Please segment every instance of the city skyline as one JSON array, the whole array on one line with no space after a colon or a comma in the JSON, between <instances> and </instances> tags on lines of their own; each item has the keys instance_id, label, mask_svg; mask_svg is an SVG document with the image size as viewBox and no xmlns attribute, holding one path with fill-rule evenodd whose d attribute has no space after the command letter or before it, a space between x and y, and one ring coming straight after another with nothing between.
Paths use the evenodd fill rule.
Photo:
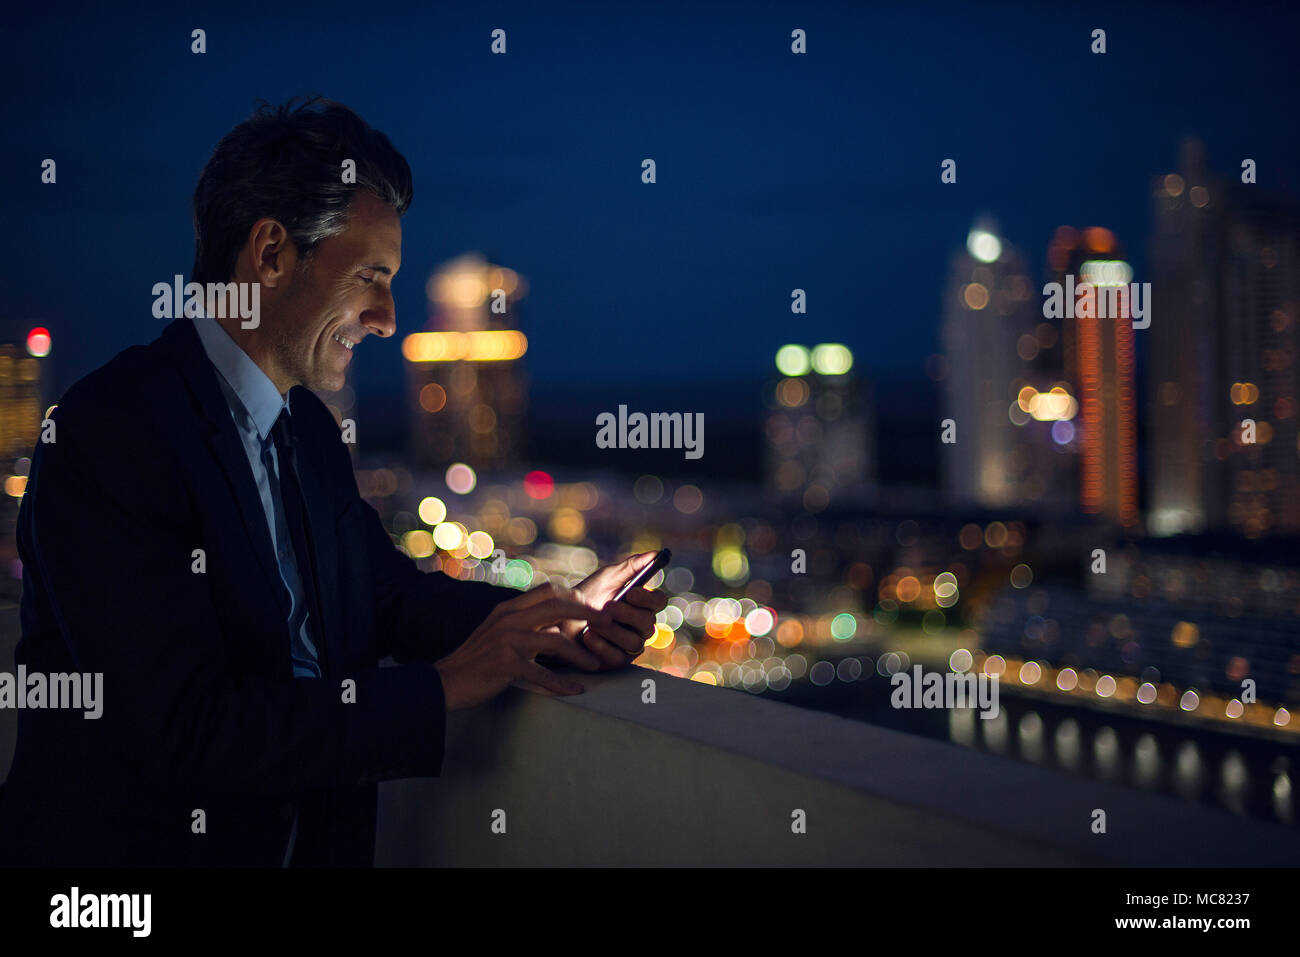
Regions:
<instances>
[{"instance_id":1,"label":"city skyline","mask_svg":"<svg viewBox=\"0 0 1300 957\"><path fill-rule=\"evenodd\" d=\"M479 88L445 96L434 124L342 66L320 91L353 104L412 157L417 197L405 225L405 264L395 284L400 337L425 321L423 280L437 263L474 249L531 277L529 366L538 384L552 391L706 383L722 375L765 376L772 346L788 341L845 342L872 379L913 378L939 348L938 299L944 265L975 217L990 211L1025 249L1031 276L1042 274L1042 239L1061 223L1104 223L1128 242L1139 279L1146 275L1150 177L1170 169L1184 135L1202 136L1214 168L1230 172L1248 155L1259 163L1259 189L1294 194L1300 179L1296 129L1268 120L1284 113L1285 94L1266 56L1283 34L1246 19L1217 31L1213 12L1190 9L1174 21L1154 11L1117 11L1110 52L1096 58L1070 17L1050 12L1005 23L1001 32L917 72L911 13L883 23L874 41L844 25L832 9L807 15L818 54L804 75L783 70L739 99L690 101L685 90L706 88L788 33L787 17L772 12L733 22L720 10L704 8L694 36L673 36L671 50L687 61L694 42L702 49L688 70L658 71L654 61L615 67L607 52L577 44L570 69L520 86L541 45L553 50L573 21L517 12L520 34L506 63L486 70L467 42L425 71L423 58L386 54L409 90L424 90L441 75L475 77ZM151 340L160 329L147 311L148 291L159 278L190 271L189 204L194 176L219 130L247 114L255 100L300 92L292 49L278 77L240 79L201 115L190 115L171 85L119 88L167 138L166 162L147 144L117 146L109 110L68 121L40 104L61 102L74 69L59 70L61 56L92 69L106 54L87 44L93 28L55 41L51 25L33 25L30 37L8 50L19 70L40 50L42 84L24 91L26 107L47 117L26 151L3 154L13 212L32 224L31 240L66 250L85 280L60 281L56 262L39 258L5 302L6 315L48 326L57 334L51 374L59 391L128 344ZM371 342L355 356L359 413L382 432L405 403L396 344ZM583 118L595 130L569 145L539 127L595 67L647 73L618 96L600 93ZM1089 97L1117 104L1092 149L1069 149L1071 73L1093 73ZM161 14L131 42L165 51L169 28L186 38L160 69L190 70L189 27ZM400 49L423 36L468 36L481 27L472 17L451 13L435 22L415 15L403 36L387 38ZM832 64L859 63L842 105L815 98ZM257 50L257 37L217 16L209 64L231 43ZM1233 81L1216 87L1184 53L1210 43ZM891 75L921 81L906 112L873 94ZM89 192L119 242L103 244L103 230L71 228ZM1037 52L1043 28L1080 35L1077 56ZM591 341L640 361L592 366L572 343ZM958 36L983 16L955 4L937 18ZM974 107L951 95L977 69L986 96ZM64 157L57 186L39 183L39 156ZM659 26L619 11L609 15L650 42ZM509 124L497 126L482 114L481 103L515 105ZM809 312L797 321L787 308L791 288L809 290ZM660 182L640 184L643 157L657 157ZM957 183L940 184L940 163L957 159ZM715 224L708 232L682 228L703 210ZM1140 57L1122 38L1128 30L1144 31ZM841 109L857 108L870 124L844 124ZM12 261L21 256L11 236L3 250ZM895 134L882 142L873 132L888 124ZM707 316L708 336L691 341ZM682 108L664 113L665 96ZM715 35L736 37L720 49Z\"/></svg>"},{"instance_id":2,"label":"city skyline","mask_svg":"<svg viewBox=\"0 0 1300 957\"><path fill-rule=\"evenodd\" d=\"M943 1L886 11L830 0L809 5L508 3L483 12L398 4L363 18L337 0L305 11L147 6L129 21L107 10L30 12L0 42L14 75L0 166L10 186L0 252L14 264L0 325L0 863L339 864L781 864L1286 866L1300 840L1300 156L1293 43L1300 13L1109 2L1081 10ZM1013 890L994 901L1014 924L1025 909L1082 920L1082 894L1039 903ZM103 722L46 692L102 678Z\"/></svg>"}]
</instances>

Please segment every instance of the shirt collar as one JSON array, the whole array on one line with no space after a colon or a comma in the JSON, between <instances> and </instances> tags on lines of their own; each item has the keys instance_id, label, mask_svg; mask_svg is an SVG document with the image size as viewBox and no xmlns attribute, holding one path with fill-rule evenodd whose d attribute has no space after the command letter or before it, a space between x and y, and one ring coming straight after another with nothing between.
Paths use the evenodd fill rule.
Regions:
<instances>
[{"instance_id":1,"label":"shirt collar","mask_svg":"<svg viewBox=\"0 0 1300 957\"><path fill-rule=\"evenodd\" d=\"M289 410L289 394L281 395L269 378L214 318L203 316L192 319L207 355L251 420L263 443L283 410Z\"/></svg>"}]
</instances>

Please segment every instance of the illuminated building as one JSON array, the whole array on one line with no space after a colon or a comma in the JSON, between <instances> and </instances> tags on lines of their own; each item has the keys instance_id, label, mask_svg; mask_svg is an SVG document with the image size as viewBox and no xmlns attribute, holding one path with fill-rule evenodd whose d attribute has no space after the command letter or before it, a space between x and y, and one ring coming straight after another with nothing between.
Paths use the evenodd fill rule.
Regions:
<instances>
[{"instance_id":1,"label":"illuminated building","mask_svg":"<svg viewBox=\"0 0 1300 957\"><path fill-rule=\"evenodd\" d=\"M6 322L0 325L0 466L6 470L6 475L12 474L15 460L31 456L39 435L44 412L42 389L42 369L51 347L51 337L46 329L31 323Z\"/></svg>"},{"instance_id":2,"label":"illuminated building","mask_svg":"<svg viewBox=\"0 0 1300 957\"><path fill-rule=\"evenodd\" d=\"M1127 528L1138 524L1138 501L1135 339L1128 290L1134 276L1112 231L1097 226L1078 231L1062 226L1049 246L1048 267L1051 280L1076 293L1062 317L1063 372L1076 397L1078 412L1074 425L1079 451L1079 505L1084 513L1099 515Z\"/></svg>"},{"instance_id":3,"label":"illuminated building","mask_svg":"<svg viewBox=\"0 0 1300 957\"><path fill-rule=\"evenodd\" d=\"M31 457L39 439L46 406L43 391L48 378L45 368L51 347L51 337L47 329L34 323L0 322L0 474L3 478L4 495L0 507L0 558L6 565L16 557L15 526L19 504L26 486ZM8 583L8 576L0 576L0 580Z\"/></svg>"},{"instance_id":4,"label":"illuminated building","mask_svg":"<svg viewBox=\"0 0 1300 957\"><path fill-rule=\"evenodd\" d=\"M1021 256L989 223L977 223L968 234L966 250L953 258L945 298L942 336L946 362L944 374L944 417L956 423L956 442L942 446L945 496L954 504L980 507L1025 506L1032 508L1063 507L1068 501L1072 404L1061 373L1059 330L1037 318L1035 296Z\"/></svg>"},{"instance_id":5,"label":"illuminated building","mask_svg":"<svg viewBox=\"0 0 1300 957\"><path fill-rule=\"evenodd\" d=\"M1154 183L1155 226L1151 250L1154 283L1162 304L1152 323L1148 393L1151 527L1156 534L1233 529L1250 537L1300 530L1300 459L1297 454L1300 389L1300 209L1269 194L1264 186L1240 183L1240 176L1218 177L1208 171L1201 145L1192 140L1183 145L1178 172L1158 177ZM1254 422L1255 443L1246 443L1245 419Z\"/></svg>"},{"instance_id":6,"label":"illuminated building","mask_svg":"<svg viewBox=\"0 0 1300 957\"><path fill-rule=\"evenodd\" d=\"M527 384L522 361L528 345L524 334L515 328L515 306L525 293L524 281L512 270L491 264L476 254L467 254L444 265L433 273L426 286L431 316L426 330L406 337L401 348L407 365L412 413L410 456L415 465L438 467L461 461L482 471L516 464L522 451L527 400Z\"/></svg>"},{"instance_id":7,"label":"illuminated building","mask_svg":"<svg viewBox=\"0 0 1300 957\"><path fill-rule=\"evenodd\" d=\"M853 355L845 345L828 343L812 346L786 345L777 350L776 365L781 377L767 387L768 410L765 421L767 485L781 496L802 495L805 507L816 512L825 507L836 490L865 490L875 479L872 412L864 383L853 371Z\"/></svg>"}]
</instances>

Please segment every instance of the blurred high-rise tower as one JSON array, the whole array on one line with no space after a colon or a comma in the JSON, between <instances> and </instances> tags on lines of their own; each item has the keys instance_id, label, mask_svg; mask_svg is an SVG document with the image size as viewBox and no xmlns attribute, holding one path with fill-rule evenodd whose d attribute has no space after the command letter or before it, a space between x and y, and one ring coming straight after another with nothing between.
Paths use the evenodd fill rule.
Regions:
<instances>
[{"instance_id":1,"label":"blurred high-rise tower","mask_svg":"<svg viewBox=\"0 0 1300 957\"><path fill-rule=\"evenodd\" d=\"M1056 423L1074 414L1062 380L1059 330L1037 317L1035 295L1022 257L988 220L975 224L967 237L966 250L952 259L946 291L942 335L946 361L944 371L944 417L956 423L956 442L945 446L943 480L947 499L954 504L992 508L1015 506L1038 510L1068 506L1068 460Z\"/></svg>"},{"instance_id":2,"label":"blurred high-rise tower","mask_svg":"<svg viewBox=\"0 0 1300 957\"><path fill-rule=\"evenodd\" d=\"M411 403L410 457L414 465L439 468L460 461L480 471L514 465L523 450L528 387L522 360L528 343L517 327L516 305L525 293L525 282L511 269L491 264L477 254L466 254L437 268L427 283L430 318L427 330L407 336L402 347L407 364Z\"/></svg>"},{"instance_id":3,"label":"blurred high-rise tower","mask_svg":"<svg viewBox=\"0 0 1300 957\"><path fill-rule=\"evenodd\" d=\"M836 491L868 491L875 485L874 424L870 391L853 368L853 356L845 345L828 343L809 348L791 343L777 351L776 364L780 376L767 389L769 411L765 418L767 486L781 496L801 494L806 508L816 511L827 506Z\"/></svg>"},{"instance_id":4,"label":"blurred high-rise tower","mask_svg":"<svg viewBox=\"0 0 1300 957\"><path fill-rule=\"evenodd\" d=\"M1184 142L1177 172L1158 177L1153 184L1155 223L1151 245L1152 281L1158 306L1150 331L1147 446L1152 529L1157 535L1232 528L1249 537L1300 530L1300 459L1297 452L1300 386L1300 206L1278 198L1264 186L1210 173L1200 142ZM1254 423L1254 444L1247 441L1246 419Z\"/></svg>"},{"instance_id":5,"label":"blurred high-rise tower","mask_svg":"<svg viewBox=\"0 0 1300 957\"><path fill-rule=\"evenodd\" d=\"M7 573L17 558L15 530L18 507L25 492L31 459L42 432L42 421L45 417L48 382L46 366L51 348L51 335L46 328L30 323L9 320L0 322L0 471L4 494L0 501L0 561L4 568L0 575L0 597L14 597L20 590L20 583Z\"/></svg>"},{"instance_id":6,"label":"blurred high-rise tower","mask_svg":"<svg viewBox=\"0 0 1300 957\"><path fill-rule=\"evenodd\" d=\"M51 348L51 335L45 328L28 323L7 321L0 324L0 466L12 474L14 461L31 457L40 433L44 410L43 401L43 366Z\"/></svg>"},{"instance_id":7,"label":"blurred high-rise tower","mask_svg":"<svg viewBox=\"0 0 1300 957\"><path fill-rule=\"evenodd\" d=\"M1132 267L1123 259L1123 249L1111 230L1096 226L1078 230L1061 226L1048 249L1048 269L1051 280L1061 285L1063 302L1062 330L1064 375L1075 396L1077 411L1073 429L1079 449L1079 506L1084 513L1102 516L1124 527L1136 526L1139 519L1136 398L1136 360L1130 285L1134 277Z\"/></svg>"}]
</instances>

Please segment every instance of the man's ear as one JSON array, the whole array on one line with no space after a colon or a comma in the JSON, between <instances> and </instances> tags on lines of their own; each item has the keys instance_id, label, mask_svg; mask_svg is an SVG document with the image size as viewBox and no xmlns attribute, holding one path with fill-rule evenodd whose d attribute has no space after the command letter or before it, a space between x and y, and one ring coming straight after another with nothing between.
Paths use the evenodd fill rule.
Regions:
<instances>
[{"instance_id":1,"label":"man's ear","mask_svg":"<svg viewBox=\"0 0 1300 957\"><path fill-rule=\"evenodd\" d=\"M251 226L247 250L253 269L255 279L265 287L275 288L286 283L293 272L298 260L297 250L284 226L277 220L268 217L259 220Z\"/></svg>"}]
</instances>

